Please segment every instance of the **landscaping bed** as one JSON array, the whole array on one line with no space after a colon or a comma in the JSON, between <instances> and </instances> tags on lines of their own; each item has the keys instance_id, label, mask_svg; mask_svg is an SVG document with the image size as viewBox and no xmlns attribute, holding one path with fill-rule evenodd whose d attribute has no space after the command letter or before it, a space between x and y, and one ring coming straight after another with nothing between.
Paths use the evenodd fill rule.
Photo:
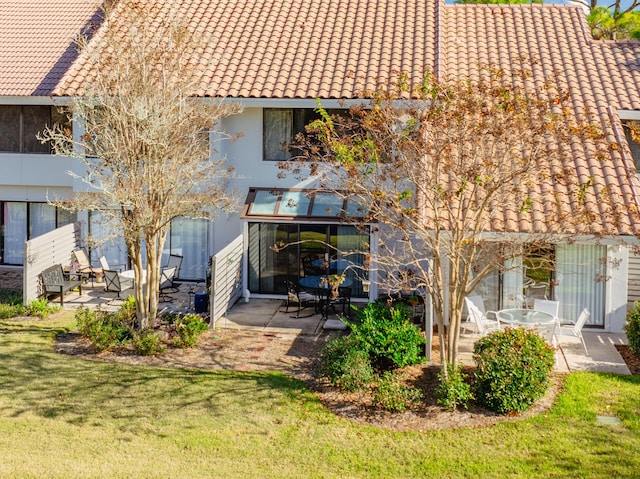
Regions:
<instances>
[{"instance_id":1,"label":"landscaping bed","mask_svg":"<svg viewBox=\"0 0 640 479\"><path fill-rule=\"evenodd\" d=\"M338 415L360 423L365 423L387 429L400 431L446 429L465 427L480 427L503 421L519 420L549 409L557 393L561 389L562 376L555 376L546 396L525 413L509 416L500 415L479 407L470 406L469 410L447 411L437 405L434 391L437 381L439 355L436 336L432 362L403 368L406 383L423 390L424 399L420 405L403 412L389 412L373 406L369 398L355 393L350 394L339 391L329 385L327 381L317 379L315 372L318 353L327 340L341 333L334 332L317 335L302 335L245 330L222 329L206 332L201 336L196 347L185 349L169 347L164 354L157 356L137 356L130 345L97 354L89 342L76 333L67 333L59 336L53 346L57 352L94 360L119 362L136 365L245 371L279 371L305 381L324 405Z\"/></svg>"}]
</instances>

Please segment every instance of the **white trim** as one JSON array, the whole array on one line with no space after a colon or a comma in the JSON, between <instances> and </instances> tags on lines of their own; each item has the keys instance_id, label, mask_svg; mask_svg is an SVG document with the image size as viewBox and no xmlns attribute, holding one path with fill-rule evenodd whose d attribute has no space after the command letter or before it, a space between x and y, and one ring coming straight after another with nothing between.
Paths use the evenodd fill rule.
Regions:
<instances>
[{"instance_id":1,"label":"white trim","mask_svg":"<svg viewBox=\"0 0 640 479\"><path fill-rule=\"evenodd\" d=\"M617 110L618 114L621 120L640 120L640 111L638 110Z\"/></svg>"},{"instance_id":2,"label":"white trim","mask_svg":"<svg viewBox=\"0 0 640 479\"><path fill-rule=\"evenodd\" d=\"M53 105L54 101L51 97L47 96L0 96L0 105ZM56 101L55 104L60 104L61 102Z\"/></svg>"},{"instance_id":3,"label":"white trim","mask_svg":"<svg viewBox=\"0 0 640 479\"><path fill-rule=\"evenodd\" d=\"M234 97L218 98L210 97L201 99L204 101L215 102L236 103L240 105L244 108L317 108L316 100L312 98L306 99L301 98L297 99L277 98L232 98ZM323 108L339 109L342 108L347 109L354 105L368 104L371 99L347 99L343 100L333 99L322 99L321 97L320 102Z\"/></svg>"}]
</instances>

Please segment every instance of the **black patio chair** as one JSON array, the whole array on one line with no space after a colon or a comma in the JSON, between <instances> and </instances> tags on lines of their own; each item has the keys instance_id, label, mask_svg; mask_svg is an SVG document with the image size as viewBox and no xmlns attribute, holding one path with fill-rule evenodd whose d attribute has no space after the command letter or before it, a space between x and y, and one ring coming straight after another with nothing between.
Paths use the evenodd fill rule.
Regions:
<instances>
[{"instance_id":1,"label":"black patio chair","mask_svg":"<svg viewBox=\"0 0 640 479\"><path fill-rule=\"evenodd\" d=\"M176 268L175 266L171 267L162 268L160 277L159 296L159 300L162 302L168 302L173 301L173 297L166 292L175 292L174 280L175 276Z\"/></svg>"},{"instance_id":2,"label":"black patio chair","mask_svg":"<svg viewBox=\"0 0 640 479\"><path fill-rule=\"evenodd\" d=\"M300 318L300 312L304 309L312 305L315 307L317 303L315 295L301 290L296 284L291 281L286 280L285 283L287 290L287 296L285 312L289 313L289 309L293 304L297 309L295 318ZM315 312L305 317L312 316Z\"/></svg>"},{"instance_id":3,"label":"black patio chair","mask_svg":"<svg viewBox=\"0 0 640 479\"><path fill-rule=\"evenodd\" d=\"M105 287L105 292L114 292L118 294L111 300L120 299L120 293L132 287L133 281L128 279L122 278L117 271L113 270L103 270L104 275Z\"/></svg>"}]
</instances>

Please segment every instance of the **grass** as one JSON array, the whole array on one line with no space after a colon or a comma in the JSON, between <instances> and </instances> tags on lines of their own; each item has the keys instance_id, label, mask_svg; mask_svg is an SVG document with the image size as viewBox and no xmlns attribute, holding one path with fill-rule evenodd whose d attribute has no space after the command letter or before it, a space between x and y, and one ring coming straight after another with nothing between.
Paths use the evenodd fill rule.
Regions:
<instances>
[{"instance_id":1,"label":"grass","mask_svg":"<svg viewBox=\"0 0 640 479\"><path fill-rule=\"evenodd\" d=\"M146 477L298 478L411 477L465 478L521 477L525 478L636 477L640 468L640 423L639 414L640 377L584 373L568 376L565 389L550 412L526 420L482 428L445 431L400 433L381 430L335 417L323 407L301 382L277 373L255 373L149 368L85 360L53 353L51 344L56 333L72 327L72 313L62 312L46 320L0 321L0 477ZM603 414L616 416L623 421L619 426L600 425L594 418Z\"/></svg>"}]
</instances>

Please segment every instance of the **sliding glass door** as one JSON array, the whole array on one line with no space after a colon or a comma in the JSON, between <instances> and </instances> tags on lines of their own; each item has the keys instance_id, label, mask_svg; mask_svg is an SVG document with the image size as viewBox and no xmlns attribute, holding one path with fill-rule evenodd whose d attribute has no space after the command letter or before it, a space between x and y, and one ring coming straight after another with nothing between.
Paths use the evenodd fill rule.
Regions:
<instances>
[{"instance_id":1,"label":"sliding glass door","mask_svg":"<svg viewBox=\"0 0 640 479\"><path fill-rule=\"evenodd\" d=\"M369 239L369 232L360 230L353 226L314 224L249 223L249 288L253 293L268 294L286 294L285 281L297 282L303 276L326 274L325 260L330 259L335 268L331 273L344 273L352 284L352 295L356 297L364 297L361 281L364 274L363 268L365 256L364 251L368 251Z\"/></svg>"}]
</instances>

